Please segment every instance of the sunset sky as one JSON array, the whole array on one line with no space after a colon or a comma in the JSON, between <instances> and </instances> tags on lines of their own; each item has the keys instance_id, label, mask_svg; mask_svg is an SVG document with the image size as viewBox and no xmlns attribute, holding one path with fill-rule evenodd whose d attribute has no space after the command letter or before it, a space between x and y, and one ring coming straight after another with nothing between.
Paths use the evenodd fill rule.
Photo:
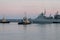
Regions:
<instances>
[{"instance_id":1,"label":"sunset sky","mask_svg":"<svg viewBox=\"0 0 60 40\"><path fill-rule=\"evenodd\" d=\"M55 14L56 11L58 10L60 14L60 0L0 0L0 18L4 16L6 16L8 18L20 18L24 17L24 13L26 12L28 17L30 17L34 18L40 14L42 11L43 13L45 9L46 11L46 13L47 15L51 13L52 15Z\"/></svg>"}]
</instances>

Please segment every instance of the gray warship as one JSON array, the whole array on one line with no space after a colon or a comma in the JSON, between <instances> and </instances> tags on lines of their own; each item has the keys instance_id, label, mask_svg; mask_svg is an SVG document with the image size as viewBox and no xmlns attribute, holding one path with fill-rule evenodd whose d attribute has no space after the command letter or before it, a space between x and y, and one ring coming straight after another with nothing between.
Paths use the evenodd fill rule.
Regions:
<instances>
[{"instance_id":1,"label":"gray warship","mask_svg":"<svg viewBox=\"0 0 60 40\"><path fill-rule=\"evenodd\" d=\"M38 17L33 20L33 23L60 23L60 14L59 16L58 11L56 13L53 18L51 15L48 17L45 16L46 10L43 14L43 11Z\"/></svg>"}]
</instances>

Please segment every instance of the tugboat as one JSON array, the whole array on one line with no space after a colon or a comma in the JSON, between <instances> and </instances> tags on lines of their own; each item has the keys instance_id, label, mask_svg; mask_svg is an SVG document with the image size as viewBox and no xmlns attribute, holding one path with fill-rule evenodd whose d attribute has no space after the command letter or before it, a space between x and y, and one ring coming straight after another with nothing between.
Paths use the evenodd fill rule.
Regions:
<instances>
[{"instance_id":1,"label":"tugboat","mask_svg":"<svg viewBox=\"0 0 60 40\"><path fill-rule=\"evenodd\" d=\"M1 23L10 23L10 21L9 21L3 17L3 18L0 22Z\"/></svg>"},{"instance_id":2,"label":"tugboat","mask_svg":"<svg viewBox=\"0 0 60 40\"><path fill-rule=\"evenodd\" d=\"M19 24L23 24L28 25L26 24L31 24L31 22L26 16L26 14L24 18L23 16L23 19L19 22L17 23Z\"/></svg>"}]
</instances>

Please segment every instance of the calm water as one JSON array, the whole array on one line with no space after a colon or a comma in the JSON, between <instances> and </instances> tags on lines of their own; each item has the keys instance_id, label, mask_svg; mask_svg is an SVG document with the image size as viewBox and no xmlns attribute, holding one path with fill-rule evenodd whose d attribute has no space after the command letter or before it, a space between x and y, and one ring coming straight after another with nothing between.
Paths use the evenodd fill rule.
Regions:
<instances>
[{"instance_id":1,"label":"calm water","mask_svg":"<svg viewBox=\"0 0 60 40\"><path fill-rule=\"evenodd\" d=\"M0 24L0 40L60 40L60 24L38 24L24 25L19 25L16 23L11 23L9 24Z\"/></svg>"}]
</instances>

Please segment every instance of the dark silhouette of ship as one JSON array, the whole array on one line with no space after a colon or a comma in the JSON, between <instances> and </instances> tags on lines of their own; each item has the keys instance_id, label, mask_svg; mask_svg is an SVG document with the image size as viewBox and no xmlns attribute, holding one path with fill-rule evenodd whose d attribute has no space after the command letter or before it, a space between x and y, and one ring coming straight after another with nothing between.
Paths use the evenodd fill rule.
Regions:
<instances>
[{"instance_id":1,"label":"dark silhouette of ship","mask_svg":"<svg viewBox=\"0 0 60 40\"><path fill-rule=\"evenodd\" d=\"M54 19L53 23L60 23L60 15L58 14L59 12L57 11L55 16L54 14Z\"/></svg>"}]
</instances>

